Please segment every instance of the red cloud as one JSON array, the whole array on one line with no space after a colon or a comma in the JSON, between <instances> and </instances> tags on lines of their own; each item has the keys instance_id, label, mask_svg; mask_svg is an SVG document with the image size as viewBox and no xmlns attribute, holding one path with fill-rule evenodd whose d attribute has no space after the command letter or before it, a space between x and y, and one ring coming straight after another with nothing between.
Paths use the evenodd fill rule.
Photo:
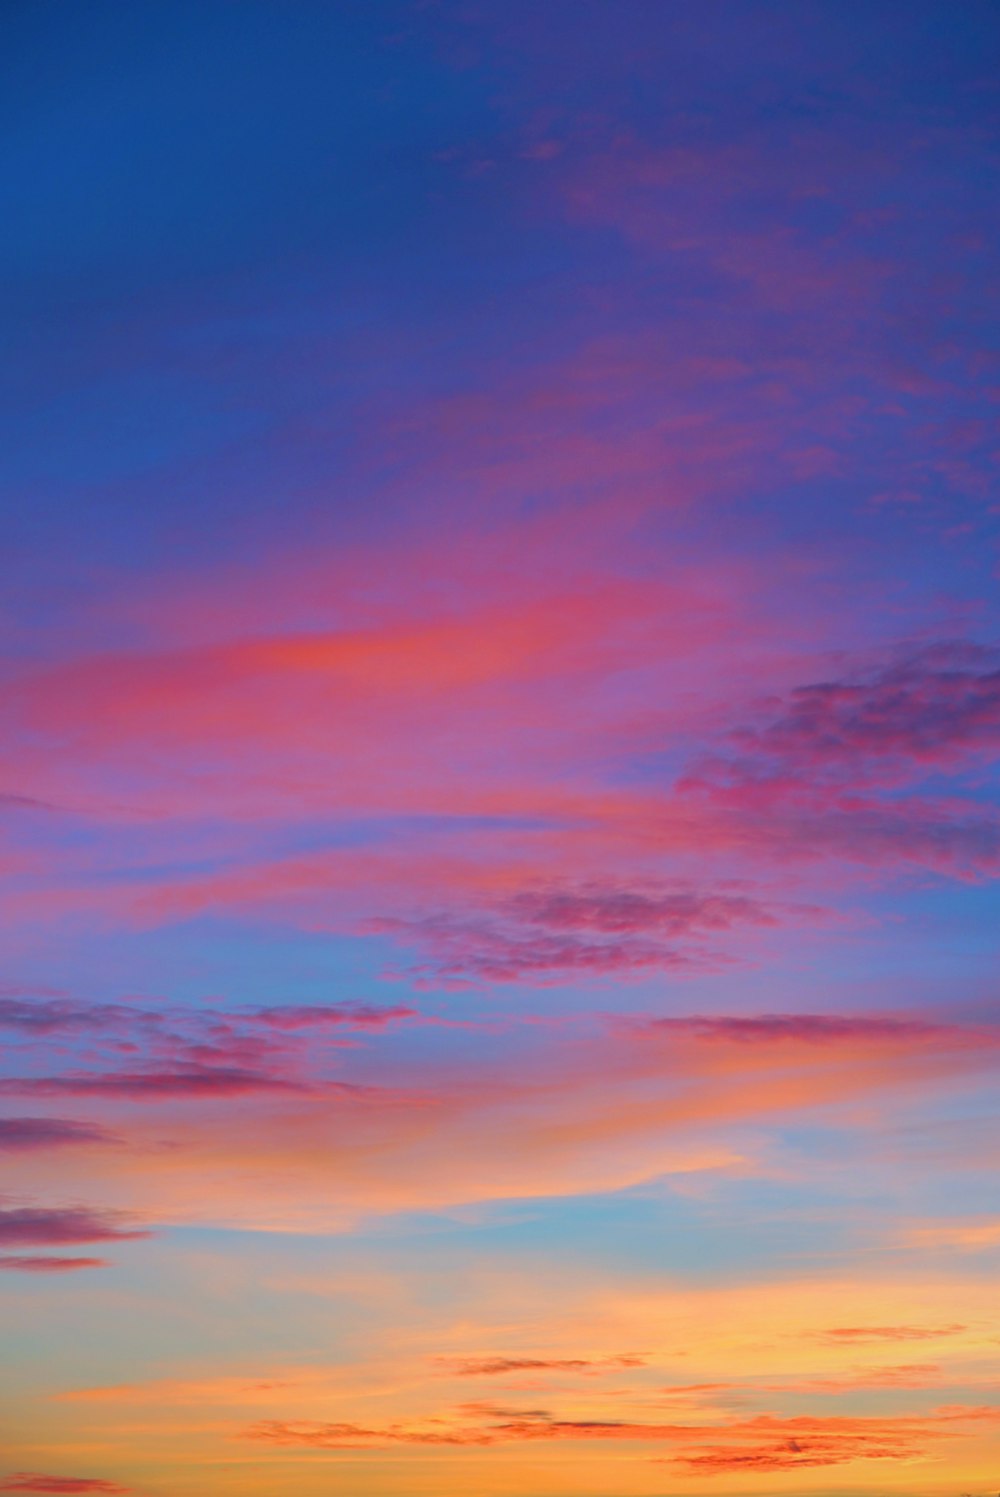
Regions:
<instances>
[{"instance_id":1,"label":"red cloud","mask_svg":"<svg viewBox=\"0 0 1000 1497\"><path fill-rule=\"evenodd\" d=\"M113 1494L123 1494L132 1490L113 1482L96 1478L64 1477L26 1472L17 1472L0 1482L0 1491L64 1494L78 1493Z\"/></svg>"},{"instance_id":2,"label":"red cloud","mask_svg":"<svg viewBox=\"0 0 1000 1497\"><path fill-rule=\"evenodd\" d=\"M437 1359L442 1365L449 1366L455 1376L496 1376L527 1371L600 1371L645 1366L645 1359L634 1354L597 1359L569 1359L494 1357L478 1359L459 1359L441 1358Z\"/></svg>"},{"instance_id":3,"label":"red cloud","mask_svg":"<svg viewBox=\"0 0 1000 1497\"><path fill-rule=\"evenodd\" d=\"M748 1451L712 1450L696 1455L676 1458L672 1463L694 1474L712 1475L730 1471L778 1471L839 1464L857 1458L882 1458L905 1459L912 1451L907 1447L874 1451L867 1447L853 1452L841 1443L832 1450L814 1442L802 1442L794 1439Z\"/></svg>"},{"instance_id":4,"label":"red cloud","mask_svg":"<svg viewBox=\"0 0 1000 1497\"><path fill-rule=\"evenodd\" d=\"M84 1269L109 1266L107 1260L94 1257L15 1256L0 1256L0 1270L34 1273L56 1273L71 1272Z\"/></svg>"},{"instance_id":5,"label":"red cloud","mask_svg":"<svg viewBox=\"0 0 1000 1497\"><path fill-rule=\"evenodd\" d=\"M625 1420L559 1419L546 1410L516 1410L476 1404L453 1411L459 1416L484 1416L491 1422L471 1425L440 1417L415 1425L394 1424L382 1427L332 1422L265 1421L246 1430L246 1438L282 1445L330 1449L384 1448L395 1445L482 1446L524 1442L585 1441L661 1442L681 1447L671 1461L688 1470L709 1472L726 1469L775 1469L840 1464L862 1459L906 1460L918 1455L934 1440L959 1433L964 1422L1000 1419L1000 1410L959 1407L928 1415L888 1417L810 1416L783 1418L768 1415L717 1425L653 1424Z\"/></svg>"}]
</instances>

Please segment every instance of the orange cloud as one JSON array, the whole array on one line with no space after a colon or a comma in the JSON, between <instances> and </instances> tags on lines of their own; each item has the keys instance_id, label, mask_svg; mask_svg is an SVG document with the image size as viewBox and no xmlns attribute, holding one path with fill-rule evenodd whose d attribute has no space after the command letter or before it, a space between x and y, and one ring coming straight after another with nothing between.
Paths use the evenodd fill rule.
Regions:
<instances>
[{"instance_id":1,"label":"orange cloud","mask_svg":"<svg viewBox=\"0 0 1000 1497\"><path fill-rule=\"evenodd\" d=\"M970 1217L970 1218L910 1228L904 1235L904 1240L917 1247L938 1248L948 1248L971 1252L987 1250L1000 1245L1000 1219Z\"/></svg>"},{"instance_id":2,"label":"orange cloud","mask_svg":"<svg viewBox=\"0 0 1000 1497\"><path fill-rule=\"evenodd\" d=\"M645 1366L645 1358L633 1355L622 1355L595 1359L576 1358L494 1357L468 1359L438 1358L439 1363L454 1376L505 1376L512 1373L529 1372L592 1372L611 1371Z\"/></svg>"},{"instance_id":3,"label":"orange cloud","mask_svg":"<svg viewBox=\"0 0 1000 1497\"><path fill-rule=\"evenodd\" d=\"M902 1342L920 1340L934 1340L958 1334L966 1330L966 1326L957 1323L943 1326L931 1326L909 1325L839 1327L811 1332L816 1338L838 1345L889 1342Z\"/></svg>"},{"instance_id":4,"label":"orange cloud","mask_svg":"<svg viewBox=\"0 0 1000 1497\"><path fill-rule=\"evenodd\" d=\"M420 1424L393 1424L377 1427L346 1422L262 1421L244 1432L247 1439L276 1445L331 1450L383 1449L398 1445L454 1447L499 1445L529 1442L655 1442L679 1446L671 1461L684 1470L709 1474L722 1470L759 1469L777 1470L811 1466L851 1464L860 1460L908 1461L925 1454L938 1439L959 1437L970 1423L1000 1420L1000 1410L976 1408L959 1408L928 1415L883 1417L802 1416L787 1418L767 1415L715 1425L655 1424L619 1419L561 1419L546 1410L494 1410L489 1422L471 1425L460 1421L465 1408L441 1415Z\"/></svg>"}]
</instances>

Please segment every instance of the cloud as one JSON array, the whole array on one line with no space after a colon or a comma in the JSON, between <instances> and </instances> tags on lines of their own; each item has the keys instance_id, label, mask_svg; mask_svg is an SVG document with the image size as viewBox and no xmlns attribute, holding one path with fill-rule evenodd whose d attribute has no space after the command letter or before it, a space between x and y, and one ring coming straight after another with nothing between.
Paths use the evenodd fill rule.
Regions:
<instances>
[{"instance_id":1,"label":"cloud","mask_svg":"<svg viewBox=\"0 0 1000 1497\"><path fill-rule=\"evenodd\" d=\"M77 1030L99 1030L119 1025L127 1018L150 1018L144 1011L121 1005L87 1004L68 998L46 999L0 998L0 1027L41 1035Z\"/></svg>"},{"instance_id":2,"label":"cloud","mask_svg":"<svg viewBox=\"0 0 1000 1497\"><path fill-rule=\"evenodd\" d=\"M345 1003L338 1005L293 1005L241 1011L225 1016L230 1022L280 1031L293 1031L331 1026L365 1030L380 1030L398 1022L421 1018L419 1010L404 1005L384 1006Z\"/></svg>"},{"instance_id":3,"label":"cloud","mask_svg":"<svg viewBox=\"0 0 1000 1497\"><path fill-rule=\"evenodd\" d=\"M969 753L989 753L1000 744L1000 650L962 641L945 641L923 647L864 674L802 685L761 709L761 721L731 730L729 756L706 760L703 771L689 773L684 784L782 789L806 799L822 785L894 784L927 771L956 768Z\"/></svg>"},{"instance_id":4,"label":"cloud","mask_svg":"<svg viewBox=\"0 0 1000 1497\"><path fill-rule=\"evenodd\" d=\"M112 1495L128 1493L130 1489L113 1482L96 1478L66 1477L30 1472L16 1472L0 1482L0 1491L60 1494L87 1493Z\"/></svg>"},{"instance_id":5,"label":"cloud","mask_svg":"<svg viewBox=\"0 0 1000 1497\"><path fill-rule=\"evenodd\" d=\"M88 1073L11 1079L0 1082L0 1091L15 1095L60 1096L102 1096L141 1101L153 1101L180 1098L228 1098L266 1092L288 1092L300 1090L295 1082L282 1077L235 1067L203 1067L191 1066L159 1071Z\"/></svg>"},{"instance_id":6,"label":"cloud","mask_svg":"<svg viewBox=\"0 0 1000 1497\"><path fill-rule=\"evenodd\" d=\"M916 1452L911 1445L896 1443L875 1448L868 1442L790 1438L779 1442L763 1442L757 1449L745 1450L709 1449L700 1454L677 1457L671 1464L692 1474L709 1476L729 1472L783 1471L840 1464L858 1459L884 1459L907 1460Z\"/></svg>"},{"instance_id":7,"label":"cloud","mask_svg":"<svg viewBox=\"0 0 1000 1497\"><path fill-rule=\"evenodd\" d=\"M493 1357L463 1359L455 1358L437 1358L438 1363L450 1370L452 1375L461 1377L480 1376L501 1376L523 1372L603 1372L644 1366L646 1359L634 1354L593 1359L571 1358Z\"/></svg>"},{"instance_id":8,"label":"cloud","mask_svg":"<svg viewBox=\"0 0 1000 1497\"><path fill-rule=\"evenodd\" d=\"M803 860L851 859L890 868L911 864L962 877L994 871L1000 861L1000 822L994 802L970 776L991 760L1000 741L1000 650L962 639L880 652L875 664L852 673L793 686L758 703L756 710L727 710L731 725L692 757L675 780L675 794L715 822L711 835L752 847L757 857Z\"/></svg>"},{"instance_id":9,"label":"cloud","mask_svg":"<svg viewBox=\"0 0 1000 1497\"><path fill-rule=\"evenodd\" d=\"M837 1327L808 1333L833 1345L844 1344L859 1344L885 1342L902 1342L937 1339L958 1334L966 1330L966 1326L954 1323L942 1326L896 1325Z\"/></svg>"},{"instance_id":10,"label":"cloud","mask_svg":"<svg viewBox=\"0 0 1000 1497\"><path fill-rule=\"evenodd\" d=\"M0 1117L0 1151L25 1151L81 1145L117 1143L115 1136L98 1125L70 1120L45 1117Z\"/></svg>"},{"instance_id":11,"label":"cloud","mask_svg":"<svg viewBox=\"0 0 1000 1497\"><path fill-rule=\"evenodd\" d=\"M0 1270L45 1274L71 1272L84 1269L109 1266L108 1261L102 1258L79 1256L20 1256L0 1255Z\"/></svg>"},{"instance_id":12,"label":"cloud","mask_svg":"<svg viewBox=\"0 0 1000 1497\"><path fill-rule=\"evenodd\" d=\"M927 1415L886 1417L838 1416L802 1416L786 1418L766 1414L719 1424L652 1423L622 1419L559 1419L547 1410L515 1410L487 1405L467 1405L442 1416L413 1423L380 1426L320 1421L263 1421L244 1431L247 1439L278 1445L338 1450L391 1448L398 1445L475 1447L533 1442L655 1442L681 1447L669 1460L683 1470L708 1473L725 1470L790 1468L840 1464L873 1459L906 1461L923 1454L934 1440L961 1433L964 1424L1000 1420L997 1409L959 1408ZM469 1414L485 1416L489 1423L469 1424L462 1419Z\"/></svg>"},{"instance_id":13,"label":"cloud","mask_svg":"<svg viewBox=\"0 0 1000 1497\"><path fill-rule=\"evenodd\" d=\"M129 1004L88 1005L75 1000L19 1004L0 1011L0 1023L20 1030L22 1053L31 1056L37 1049L46 1061L66 1053L52 1043L53 1037L85 1035L88 1057L105 1062L85 1068L78 1065L56 1073L14 1075L0 1081L0 1094L46 1097L105 1097L136 1101L163 1101L175 1099L223 1099L267 1093L292 1093L306 1090L305 1068L320 1065L326 1056L356 1042L355 1035L380 1033L393 1025L421 1018L415 1009L402 1005L382 1007L360 1003L296 1005L230 1010L214 1007L178 1007ZM327 1090L352 1091L348 1084L326 1079Z\"/></svg>"},{"instance_id":14,"label":"cloud","mask_svg":"<svg viewBox=\"0 0 1000 1497\"><path fill-rule=\"evenodd\" d=\"M31 1207L14 1207L0 1208L0 1246L57 1246L65 1244L132 1240L149 1237L150 1231L129 1226L123 1213L73 1206L57 1208Z\"/></svg>"},{"instance_id":15,"label":"cloud","mask_svg":"<svg viewBox=\"0 0 1000 1497\"><path fill-rule=\"evenodd\" d=\"M662 891L615 886L583 885L575 887L557 886L523 891L511 897L505 908L528 924L557 929L600 931L606 934L631 934L638 931L653 931L673 936L727 930L741 924L776 924L775 915L757 901L742 895L681 889Z\"/></svg>"},{"instance_id":16,"label":"cloud","mask_svg":"<svg viewBox=\"0 0 1000 1497\"><path fill-rule=\"evenodd\" d=\"M381 1029L395 1023L420 1017L418 1010L404 1005L380 1006L364 1003L274 1005L263 1008L225 1009L210 1005L171 1007L117 1003L93 1004L70 998L48 999L0 998L0 1026L42 1036L80 1030L106 1031L120 1035L129 1030L164 1040L173 1032L179 1045L185 1032L201 1037L219 1032L236 1041L252 1042L261 1032L266 1035L274 1031L335 1027L350 1029Z\"/></svg>"},{"instance_id":17,"label":"cloud","mask_svg":"<svg viewBox=\"0 0 1000 1497\"><path fill-rule=\"evenodd\" d=\"M692 957L659 945L640 941L585 941L569 935L526 934L469 921L462 922L444 917L428 917L414 920L384 918L368 922L368 929L412 941L430 950L432 961L415 967L415 975L426 981L464 984L472 982L568 981L580 977L636 974L657 969L684 968L692 964Z\"/></svg>"},{"instance_id":18,"label":"cloud","mask_svg":"<svg viewBox=\"0 0 1000 1497\"><path fill-rule=\"evenodd\" d=\"M617 1021L623 1028L667 1035L690 1036L700 1041L753 1046L781 1046L786 1044L837 1047L849 1046L858 1041L876 1045L930 1044L940 1040L962 1042L955 1026L903 1015L765 1014L742 1016L625 1017ZM985 1042L1000 1043L1000 1037L984 1035L970 1029L966 1034L969 1045L980 1045Z\"/></svg>"},{"instance_id":19,"label":"cloud","mask_svg":"<svg viewBox=\"0 0 1000 1497\"><path fill-rule=\"evenodd\" d=\"M463 1030L460 1051L377 1049L378 1043L334 1051L338 1074L331 1078L321 1030L277 1031L259 1052L260 1064L237 1067L193 1063L121 1068L110 1063L119 1037L107 1034L108 1068L19 1078L1 1084L9 1092L130 1105L127 1149L85 1151L87 1177L106 1199L127 1199L139 1212L197 1220L297 1224L303 1229L338 1229L361 1213L433 1208L464 1202L589 1193L637 1186L658 1177L767 1171L768 1136L783 1120L837 1115L846 1134L863 1138L870 1117L859 1101L881 1105L985 1078L1000 1060L1000 1030L985 1020L955 1024L929 1010L883 1014L566 1014L550 1024L499 1015L485 1034ZM214 1053L261 1039L206 1029L164 1035L164 1047ZM149 1042L126 1027L120 1041L158 1050L160 1030ZM163 1136L153 1104L171 1104L169 1139ZM753 1148L747 1149L747 1124L754 1126Z\"/></svg>"},{"instance_id":20,"label":"cloud","mask_svg":"<svg viewBox=\"0 0 1000 1497\"><path fill-rule=\"evenodd\" d=\"M368 921L366 928L414 942L428 950L432 960L417 969L419 974L445 982L560 982L588 976L641 974L652 970L705 969L725 960L704 941L749 926L775 926L776 913L748 896L717 892L591 883L575 884L554 883L518 892L482 916L456 917L442 914L410 919L385 917Z\"/></svg>"},{"instance_id":21,"label":"cloud","mask_svg":"<svg viewBox=\"0 0 1000 1497\"><path fill-rule=\"evenodd\" d=\"M750 1076L763 1067L790 1077L792 1066L800 1076L831 1077L855 1065L855 1080L862 1080L865 1066L874 1068L869 1079L878 1088L912 1074L949 1069L990 1070L1000 1062L1000 1029L993 1021L955 1024L933 1014L842 1014L683 1015L679 1016L611 1015L608 1027L623 1038L648 1045L654 1053L684 1055L693 1072L711 1075L717 1066Z\"/></svg>"},{"instance_id":22,"label":"cloud","mask_svg":"<svg viewBox=\"0 0 1000 1497\"><path fill-rule=\"evenodd\" d=\"M981 1218L971 1217L910 1228L904 1235L904 1239L908 1244L919 1247L942 1248L971 1252L988 1250L1000 1246L1000 1218Z\"/></svg>"},{"instance_id":23,"label":"cloud","mask_svg":"<svg viewBox=\"0 0 1000 1497\"><path fill-rule=\"evenodd\" d=\"M915 1363L886 1366L858 1367L850 1373L839 1377L816 1377L796 1382L793 1388L786 1385L782 1391L830 1393L838 1394L878 1388L906 1388L923 1389L937 1387L942 1381L942 1369L938 1364Z\"/></svg>"},{"instance_id":24,"label":"cloud","mask_svg":"<svg viewBox=\"0 0 1000 1497\"><path fill-rule=\"evenodd\" d=\"M1000 652L963 641L948 641L926 646L866 677L823 682L797 687L768 725L735 733L734 740L747 751L751 761L840 776L849 772L852 782L931 766L948 767L965 751L989 751L1000 745Z\"/></svg>"}]
</instances>

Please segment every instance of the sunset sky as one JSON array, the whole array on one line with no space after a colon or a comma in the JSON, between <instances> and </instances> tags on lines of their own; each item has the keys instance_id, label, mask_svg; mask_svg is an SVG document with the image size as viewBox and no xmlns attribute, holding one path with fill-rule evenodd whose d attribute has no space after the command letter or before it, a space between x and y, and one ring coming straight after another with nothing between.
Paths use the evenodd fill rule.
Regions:
<instances>
[{"instance_id":1,"label":"sunset sky","mask_svg":"<svg viewBox=\"0 0 1000 1497\"><path fill-rule=\"evenodd\" d=\"M0 1094L0 1492L261 1497L991 1497L1000 1487L1000 899L1000 12L990 0L8 0L0 15L3 362Z\"/></svg>"}]
</instances>

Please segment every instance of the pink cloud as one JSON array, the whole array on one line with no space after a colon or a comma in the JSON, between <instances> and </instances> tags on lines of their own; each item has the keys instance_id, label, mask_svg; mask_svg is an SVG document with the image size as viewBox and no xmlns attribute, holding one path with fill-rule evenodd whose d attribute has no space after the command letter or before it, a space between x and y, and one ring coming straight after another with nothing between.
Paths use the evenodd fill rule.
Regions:
<instances>
[{"instance_id":1,"label":"pink cloud","mask_svg":"<svg viewBox=\"0 0 1000 1497\"><path fill-rule=\"evenodd\" d=\"M85 1269L108 1266L108 1261L101 1258L81 1256L24 1256L0 1255L0 1270L41 1274L73 1272Z\"/></svg>"},{"instance_id":2,"label":"pink cloud","mask_svg":"<svg viewBox=\"0 0 1000 1497\"><path fill-rule=\"evenodd\" d=\"M150 1237L150 1231L131 1227L123 1213L72 1206L55 1208L35 1207L0 1207L0 1245L58 1246L65 1244L132 1240Z\"/></svg>"},{"instance_id":3,"label":"pink cloud","mask_svg":"<svg viewBox=\"0 0 1000 1497\"><path fill-rule=\"evenodd\" d=\"M474 1030L462 1036L460 1055L410 1058L396 1047L336 1050L337 1075L332 1079L323 1049L275 1054L267 1075L292 1084L255 1090L134 1089L126 1072L118 1089L114 1067L93 1077L65 1076L68 1089L82 1083L86 1096L128 1109L124 1149L86 1152L87 1187L161 1219L286 1221L302 1197L304 1180L316 1181L304 1219L335 1224L365 1211L432 1209L448 1204L620 1189L662 1176L766 1170L767 1137L779 1122L837 1110L838 1126L864 1138L870 1107L951 1091L991 1077L1000 1056L997 1028L986 1021L953 1024L930 1012L878 1015L793 1014L578 1016L547 1025L499 1019L480 1040ZM161 1102L153 1118L142 1103ZM754 1149L744 1143L752 1124Z\"/></svg>"},{"instance_id":4,"label":"pink cloud","mask_svg":"<svg viewBox=\"0 0 1000 1497\"><path fill-rule=\"evenodd\" d=\"M226 1098L270 1092L288 1092L298 1090L298 1083L287 1077L231 1066L206 1066L190 1065L171 1069L138 1071L118 1070L98 1073L72 1072L67 1074L6 1079L0 1082L0 1091L10 1095L47 1097L58 1096L103 1096L139 1100L154 1100L176 1098Z\"/></svg>"}]
</instances>

